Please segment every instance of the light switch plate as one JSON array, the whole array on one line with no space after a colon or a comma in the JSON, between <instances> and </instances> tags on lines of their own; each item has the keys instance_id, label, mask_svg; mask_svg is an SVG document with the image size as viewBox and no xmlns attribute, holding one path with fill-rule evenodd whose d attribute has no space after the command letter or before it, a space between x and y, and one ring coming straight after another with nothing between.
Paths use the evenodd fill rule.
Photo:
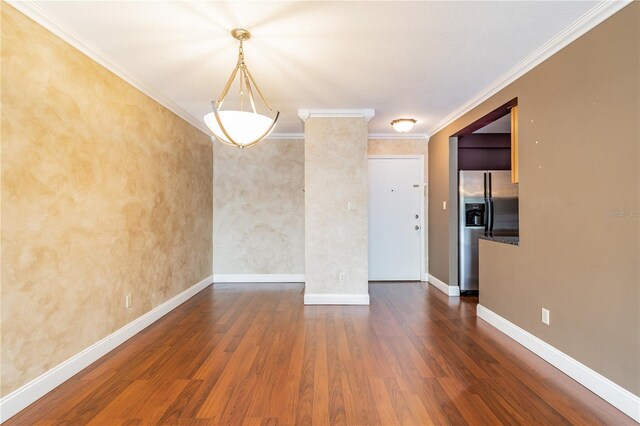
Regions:
<instances>
[{"instance_id":1,"label":"light switch plate","mask_svg":"<svg viewBox=\"0 0 640 426\"><path fill-rule=\"evenodd\" d=\"M550 323L550 312L548 309L544 308L542 308L541 316L541 320L544 324L549 325Z\"/></svg>"}]
</instances>

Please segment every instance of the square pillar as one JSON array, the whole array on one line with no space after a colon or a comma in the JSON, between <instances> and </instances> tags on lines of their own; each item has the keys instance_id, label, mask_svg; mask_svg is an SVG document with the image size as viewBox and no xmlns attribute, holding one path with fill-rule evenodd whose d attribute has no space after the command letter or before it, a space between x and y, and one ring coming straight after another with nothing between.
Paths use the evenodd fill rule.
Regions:
<instances>
[{"instance_id":1,"label":"square pillar","mask_svg":"<svg viewBox=\"0 0 640 426\"><path fill-rule=\"evenodd\" d=\"M369 305L368 282L368 156L367 152L368 136L368 122L374 115L374 109L359 110L299 110L299 116L305 123L305 304L326 304Z\"/></svg>"}]
</instances>

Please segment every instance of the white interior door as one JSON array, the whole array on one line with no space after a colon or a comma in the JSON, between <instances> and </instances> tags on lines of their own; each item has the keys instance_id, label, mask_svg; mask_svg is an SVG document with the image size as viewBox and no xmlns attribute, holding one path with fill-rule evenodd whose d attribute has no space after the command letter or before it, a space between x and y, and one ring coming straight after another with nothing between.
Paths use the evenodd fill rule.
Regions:
<instances>
[{"instance_id":1,"label":"white interior door","mask_svg":"<svg viewBox=\"0 0 640 426\"><path fill-rule=\"evenodd\" d=\"M422 264L423 238L423 158L374 158L370 157L368 162L369 184L369 197L368 208L369 226L368 231L369 243L369 280L420 280Z\"/></svg>"}]
</instances>

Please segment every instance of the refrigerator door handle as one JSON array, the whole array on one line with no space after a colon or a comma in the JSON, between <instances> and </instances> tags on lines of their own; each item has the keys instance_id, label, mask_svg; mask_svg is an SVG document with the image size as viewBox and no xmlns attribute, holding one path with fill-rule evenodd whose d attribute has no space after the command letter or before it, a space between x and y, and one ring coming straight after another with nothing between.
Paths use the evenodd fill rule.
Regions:
<instances>
[{"instance_id":1,"label":"refrigerator door handle","mask_svg":"<svg viewBox=\"0 0 640 426\"><path fill-rule=\"evenodd\" d=\"M488 190L488 173L484 171L483 176L483 180L484 202L485 206L484 219L484 235L488 237L489 216L489 212L488 193L487 188Z\"/></svg>"},{"instance_id":2,"label":"refrigerator door handle","mask_svg":"<svg viewBox=\"0 0 640 426\"><path fill-rule=\"evenodd\" d=\"M492 198L493 197L492 190L492 175L489 171L487 174L488 178L488 198Z\"/></svg>"},{"instance_id":3,"label":"refrigerator door handle","mask_svg":"<svg viewBox=\"0 0 640 426\"><path fill-rule=\"evenodd\" d=\"M488 236L492 236L493 229L494 225L494 210L492 188L492 172L487 172L487 186L488 208L489 206L488 215Z\"/></svg>"},{"instance_id":4,"label":"refrigerator door handle","mask_svg":"<svg viewBox=\"0 0 640 426\"><path fill-rule=\"evenodd\" d=\"M488 198L488 190L487 192L488 186L488 173L485 172L483 175L484 196L485 200Z\"/></svg>"},{"instance_id":5,"label":"refrigerator door handle","mask_svg":"<svg viewBox=\"0 0 640 426\"><path fill-rule=\"evenodd\" d=\"M490 209L489 205L489 201L486 197L484 200L485 207L484 222L484 235L488 237L489 225Z\"/></svg>"},{"instance_id":6,"label":"refrigerator door handle","mask_svg":"<svg viewBox=\"0 0 640 426\"><path fill-rule=\"evenodd\" d=\"M488 224L489 231L489 235L493 236L492 235L494 224L494 210L493 199L489 198L488 202L489 206L489 226Z\"/></svg>"}]
</instances>

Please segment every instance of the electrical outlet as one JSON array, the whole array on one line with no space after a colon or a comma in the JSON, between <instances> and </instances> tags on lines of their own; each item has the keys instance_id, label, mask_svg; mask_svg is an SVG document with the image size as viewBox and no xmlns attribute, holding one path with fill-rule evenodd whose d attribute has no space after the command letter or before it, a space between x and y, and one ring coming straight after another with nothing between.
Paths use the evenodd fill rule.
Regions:
<instances>
[{"instance_id":1,"label":"electrical outlet","mask_svg":"<svg viewBox=\"0 0 640 426\"><path fill-rule=\"evenodd\" d=\"M132 294L130 293L125 296L125 308L127 309L131 307L132 305Z\"/></svg>"},{"instance_id":2,"label":"electrical outlet","mask_svg":"<svg viewBox=\"0 0 640 426\"><path fill-rule=\"evenodd\" d=\"M346 272L340 272L339 277L339 281L341 282L345 282L346 280Z\"/></svg>"},{"instance_id":3,"label":"electrical outlet","mask_svg":"<svg viewBox=\"0 0 640 426\"><path fill-rule=\"evenodd\" d=\"M541 316L541 320L544 324L549 325L550 323L550 312L548 309L544 308L542 308Z\"/></svg>"},{"instance_id":4,"label":"electrical outlet","mask_svg":"<svg viewBox=\"0 0 640 426\"><path fill-rule=\"evenodd\" d=\"M442 208L444 210L446 210L447 206L445 205L447 204L446 201L443 201Z\"/></svg>"}]
</instances>

